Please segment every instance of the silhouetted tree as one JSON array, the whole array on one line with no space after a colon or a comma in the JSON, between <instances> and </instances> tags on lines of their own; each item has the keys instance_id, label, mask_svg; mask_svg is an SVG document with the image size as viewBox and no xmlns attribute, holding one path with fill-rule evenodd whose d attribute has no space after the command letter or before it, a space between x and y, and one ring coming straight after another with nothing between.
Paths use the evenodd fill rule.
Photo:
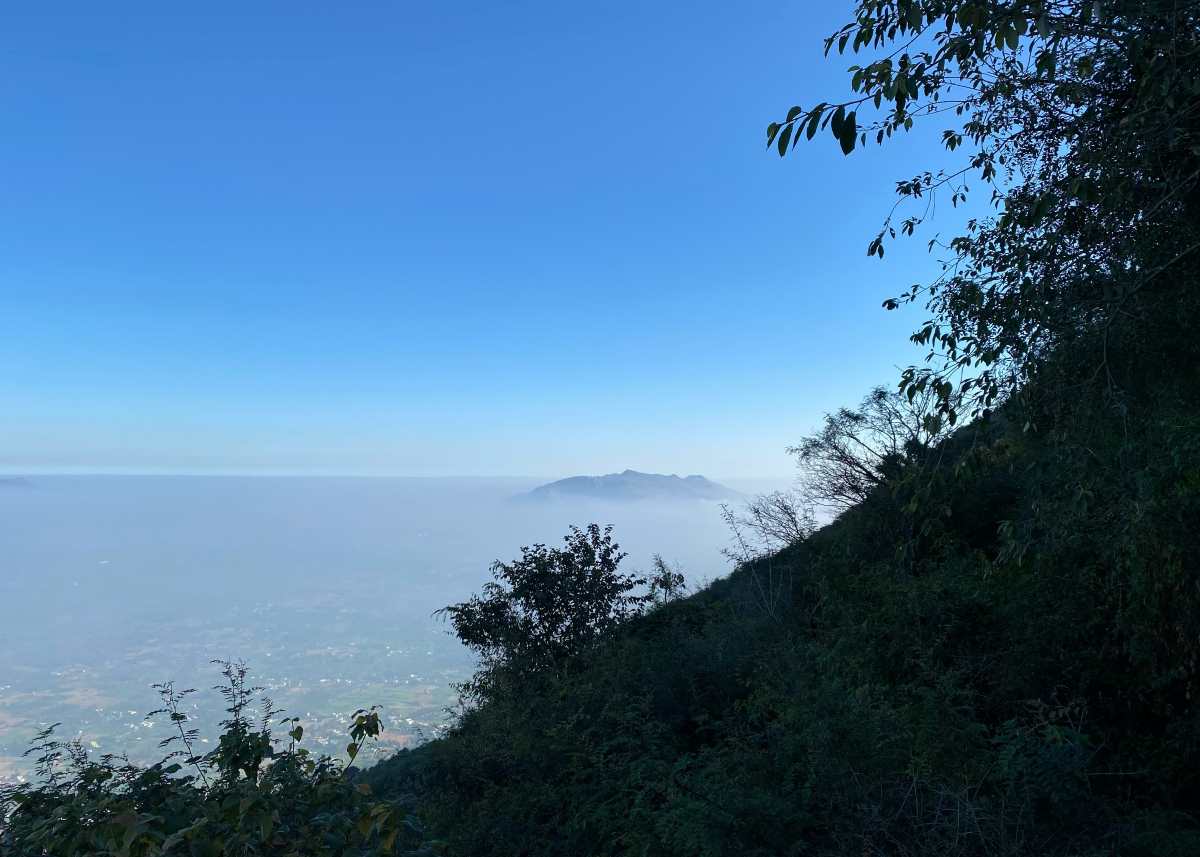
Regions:
<instances>
[{"instance_id":1,"label":"silhouetted tree","mask_svg":"<svg viewBox=\"0 0 1200 857\"><path fill-rule=\"evenodd\" d=\"M741 555L748 551L752 555L756 555L793 544L808 537L816 527L812 506L807 496L797 491L776 491L754 496L739 513L725 506L724 518L733 531L736 542L741 532L741 542L733 552L733 557L743 562ZM753 545L747 540L746 533L758 543Z\"/></svg>"},{"instance_id":2,"label":"silhouetted tree","mask_svg":"<svg viewBox=\"0 0 1200 857\"><path fill-rule=\"evenodd\" d=\"M656 564L656 575L623 574L618 566L626 556L612 537L611 526L602 529L595 523L584 529L572 527L561 549L538 544L521 548L521 557L508 563L497 561L492 567L494 580L467 601L445 607L437 613L447 616L457 636L480 656L481 667L472 680L459 688L466 697L481 701L496 691L499 682L525 678L536 673L559 673L622 623L682 587L682 576L663 562Z\"/></svg>"},{"instance_id":3,"label":"silhouetted tree","mask_svg":"<svg viewBox=\"0 0 1200 857\"><path fill-rule=\"evenodd\" d=\"M1175 0L857 0L852 21L826 39L825 49L866 55L849 69L852 98L792 109L766 133L782 157L798 140L828 128L846 153L869 142L880 143L922 121L948 121L941 131L945 147L957 160L949 167L915 172L896 184L898 200L867 251L882 258L886 240L912 232L927 218L939 193L955 206L967 199L974 177L989 195L994 214L969 221L964 231L947 243L929 242L946 253L939 276L884 303L887 308L921 300L933 315L911 338L929 349L929 366L905 370L901 386L935 391L939 410L954 424L959 393L976 412L988 408L1031 376L1058 344L1071 341L1087 345L1092 371L1063 381L1072 387L1099 379L1114 388L1114 345L1121 341L1131 360L1157 348L1163 363L1180 363L1179 343L1192 343L1200 228L1200 4ZM903 219L899 209L904 202L916 202L915 212Z\"/></svg>"},{"instance_id":4,"label":"silhouetted tree","mask_svg":"<svg viewBox=\"0 0 1200 857\"><path fill-rule=\"evenodd\" d=\"M896 475L901 467L921 460L929 448L945 436L949 426L936 412L936 403L928 392L910 396L877 387L866 396L857 408L842 408L827 415L820 430L788 450L797 457L800 470L800 497L812 505L840 512L862 501L890 475Z\"/></svg>"}]
</instances>

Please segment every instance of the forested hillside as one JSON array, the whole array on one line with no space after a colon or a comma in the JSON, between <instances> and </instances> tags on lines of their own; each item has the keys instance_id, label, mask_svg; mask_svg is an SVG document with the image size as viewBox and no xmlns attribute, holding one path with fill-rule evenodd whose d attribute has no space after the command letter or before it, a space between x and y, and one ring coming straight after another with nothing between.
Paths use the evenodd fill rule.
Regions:
<instances>
[{"instance_id":1,"label":"forested hillside","mask_svg":"<svg viewBox=\"0 0 1200 857\"><path fill-rule=\"evenodd\" d=\"M768 128L768 144L787 156L801 140L832 134L844 152L883 143L921 123L942 123L948 165L901 165L897 204L867 251L882 258L891 241L922 233L935 202L959 204L981 193L992 211L951 240L928 236L943 273L884 304L924 303L931 316L912 338L930 351L927 362L904 372L897 396L880 390L858 409L843 409L795 448L808 483L799 497L841 512L835 523L813 533L786 498L764 498L733 523L792 543L740 566L730 579L636 619L564 662L515 674L526 652L484 664L487 682L450 736L373 771L373 781L418 793L433 831L461 854L1200 854L1200 719L1196 702L1200 644L1200 350L1196 333L1196 254L1200 241L1200 9L1193 3L859 0L850 23L827 41L828 54L852 58L850 99L793 108Z\"/></svg>"},{"instance_id":2,"label":"forested hillside","mask_svg":"<svg viewBox=\"0 0 1200 857\"><path fill-rule=\"evenodd\" d=\"M929 122L944 124L947 166L899 164L898 205L866 247L872 256L910 235L930 242L943 274L884 303L925 305L930 319L912 334L929 358L857 406L837 412L795 447L803 478L797 494L768 496L729 514L741 563L729 577L688 595L665 563L644 577L623 571L616 535L592 526L497 566L477 597L445 608L451 627L481 658L448 733L358 775L299 754L293 742L274 765L238 707L215 757L180 757L195 769L137 772L77 764L70 776L8 794L12 815L0 841L9 854L438 853L452 855L1200 855L1200 845L1200 304L1200 3L1155 0L860 0L826 49L851 65L851 98L791 108L766 130L773 151L790 156L801 138L835 142L848 155ZM952 239L925 234L931 199L958 204L981 193L990 211ZM366 740L381 724L363 711L355 741Z\"/></svg>"},{"instance_id":3,"label":"forested hillside","mask_svg":"<svg viewBox=\"0 0 1200 857\"><path fill-rule=\"evenodd\" d=\"M742 567L728 579L631 622L573 669L521 678L518 689L495 691L447 737L376 767L367 777L380 790L418 795L429 825L454 854L1200 854L1199 722L1195 704L1200 628L1195 558L1200 516L1200 401L1170 383L1153 394L1153 417L1114 424L1098 411L1020 412L1016 404L959 432L937 450L941 463L927 482L908 482L903 471L858 505L801 543ZM1022 429L1031 418L1046 428L1038 433Z\"/></svg>"}]
</instances>

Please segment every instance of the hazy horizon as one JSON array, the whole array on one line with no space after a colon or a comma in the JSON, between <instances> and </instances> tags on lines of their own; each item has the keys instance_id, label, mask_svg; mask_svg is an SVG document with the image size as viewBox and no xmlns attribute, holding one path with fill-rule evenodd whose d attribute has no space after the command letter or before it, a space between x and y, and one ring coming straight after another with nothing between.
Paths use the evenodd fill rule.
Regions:
<instances>
[{"instance_id":1,"label":"hazy horizon","mask_svg":"<svg viewBox=\"0 0 1200 857\"><path fill-rule=\"evenodd\" d=\"M841 23L836 8L694 3L686 8L620 3L599 10L538 2L502 9L481 5L303 9L280 3L202 12L136 1L116 18L96 8L14 10L0 36L7 72L0 94L10 132L0 139L8 203L0 213L1 357L11 382L0 386L2 472L442 476L575 475L623 470L776 478L792 473L787 448L818 424L823 413L854 401L920 355L905 337L922 316L915 307L886 313L879 304L938 266L918 242L897 243L884 266L864 254L887 206L861 202L895 179L893 163L873 148L850 160L830 146L806 146L785 163L765 148L764 128L794 96L797 79L816 89L841 83L837 65L820 61L821 39ZM942 150L937 133L919 128L893 146L917 156ZM965 216L946 209L939 228Z\"/></svg>"},{"instance_id":2,"label":"hazy horizon","mask_svg":"<svg viewBox=\"0 0 1200 857\"><path fill-rule=\"evenodd\" d=\"M430 736L454 701L451 683L467 677L474 662L432 612L469 595L490 579L490 563L518 556L521 545L560 542L570 525L609 524L628 555L625 568L649 570L655 553L680 566L693 587L730 570L720 550L730 543L716 503L700 500L614 502L580 497L533 503L509 502L543 481L531 478L26 474L20 484L0 484L0 520L4 521L0 582L0 779L29 772L20 754L37 730L55 721L94 750L151 757L159 734L141 716L157 706L151 683L171 680L205 689L216 683L210 658L244 658L278 703L306 718L306 729L319 745L358 706L381 703L389 725L385 750ZM198 722L210 727L220 707L206 690L195 699Z\"/></svg>"},{"instance_id":3,"label":"hazy horizon","mask_svg":"<svg viewBox=\"0 0 1200 857\"><path fill-rule=\"evenodd\" d=\"M480 474L464 473L437 475L425 475L398 473L356 472L331 471L327 472L228 470L205 471L128 469L115 468L71 469L44 468L36 469L0 469L0 479L31 479L44 476L69 476L188 477L213 477L345 479L388 479L437 481L472 480L530 482L548 482L575 476L597 476L615 474L628 470L648 474L686 477L690 475L698 475L747 493L771 490L792 484L796 475L743 474L737 475L715 475L693 470L672 472L667 470L638 467L623 467L586 473L582 472L565 472L554 474Z\"/></svg>"},{"instance_id":4,"label":"hazy horizon","mask_svg":"<svg viewBox=\"0 0 1200 857\"><path fill-rule=\"evenodd\" d=\"M876 384L893 384L917 352L905 338L921 314L911 306L887 313L879 305L938 266L916 242L896 246L883 267L864 253L887 207L861 201L894 180L894 163L872 149L850 162L831 146L811 146L784 162L765 148L765 125L792 101L798 79L817 89L841 82L818 48L840 19L832 7L610 4L602 9L547 3L299 8L282 2L193 10L136 0L119 17L102 8L13 10L0 37L7 70L0 92L9 132L0 138L7 203L0 212L0 357L8 379L0 393L0 565L0 775L14 772L22 742L53 717L105 750L147 740L134 713L154 707L147 684L171 679L210 687L208 657L248 657L274 691L313 714L316 737L356 705L380 702L403 714L400 741L431 725L470 661L429 614L487 582L492 561L513 558L522 545L560 540L569 524L612 523L633 567L646 569L659 552L697 583L727 572L729 537L715 502L502 501L519 491L571 476L637 472L703 476L748 495L791 486L796 469L788 448ZM942 151L937 133L919 128L894 146L917 156Z\"/></svg>"}]
</instances>

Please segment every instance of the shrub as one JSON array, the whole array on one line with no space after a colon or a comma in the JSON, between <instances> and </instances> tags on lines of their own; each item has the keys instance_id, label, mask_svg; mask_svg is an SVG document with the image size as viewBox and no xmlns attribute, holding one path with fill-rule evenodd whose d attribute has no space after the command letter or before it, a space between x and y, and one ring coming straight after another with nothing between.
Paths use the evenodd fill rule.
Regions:
<instances>
[{"instance_id":1,"label":"shrub","mask_svg":"<svg viewBox=\"0 0 1200 857\"><path fill-rule=\"evenodd\" d=\"M38 782L6 788L0 795L0 852L14 857L96 855L217 857L256 854L298 854L319 856L427 854L420 827L402 799L380 799L342 763L300 747L304 730L297 718L283 718L263 697L259 723L249 716L260 689L248 685L245 665L222 663L225 682L220 687L228 706L217 748L204 756L195 752L197 736L180 704L193 690L176 691L170 683L158 686L164 707L159 710L176 729L160 745L170 750L160 762L144 768L112 754L93 759L78 741L57 741L50 726L29 750L37 756ZM377 709L354 713L346 752L352 760L367 741L377 738L383 727ZM272 725L287 725L286 744L276 739Z\"/></svg>"}]
</instances>

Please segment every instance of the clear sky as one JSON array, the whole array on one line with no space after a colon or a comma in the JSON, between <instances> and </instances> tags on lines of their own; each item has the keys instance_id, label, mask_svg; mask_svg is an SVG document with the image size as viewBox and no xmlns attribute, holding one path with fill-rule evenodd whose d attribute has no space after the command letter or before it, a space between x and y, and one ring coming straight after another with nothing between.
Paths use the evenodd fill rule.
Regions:
<instances>
[{"instance_id":1,"label":"clear sky","mask_svg":"<svg viewBox=\"0 0 1200 857\"><path fill-rule=\"evenodd\" d=\"M764 149L765 125L795 104L843 95L849 58L823 59L821 40L847 14L848 2L565 3L220 3L27 4L7 10L0 40L0 468L7 471L259 472L551 476L633 469L729 476L787 476L793 467L784 450L831 408L852 401L920 356L906 340L918 313L885 313L879 303L932 268L922 239L891 247L883 264L864 255L899 179L937 158L932 135L844 158L830 136L782 161Z\"/></svg>"}]
</instances>

